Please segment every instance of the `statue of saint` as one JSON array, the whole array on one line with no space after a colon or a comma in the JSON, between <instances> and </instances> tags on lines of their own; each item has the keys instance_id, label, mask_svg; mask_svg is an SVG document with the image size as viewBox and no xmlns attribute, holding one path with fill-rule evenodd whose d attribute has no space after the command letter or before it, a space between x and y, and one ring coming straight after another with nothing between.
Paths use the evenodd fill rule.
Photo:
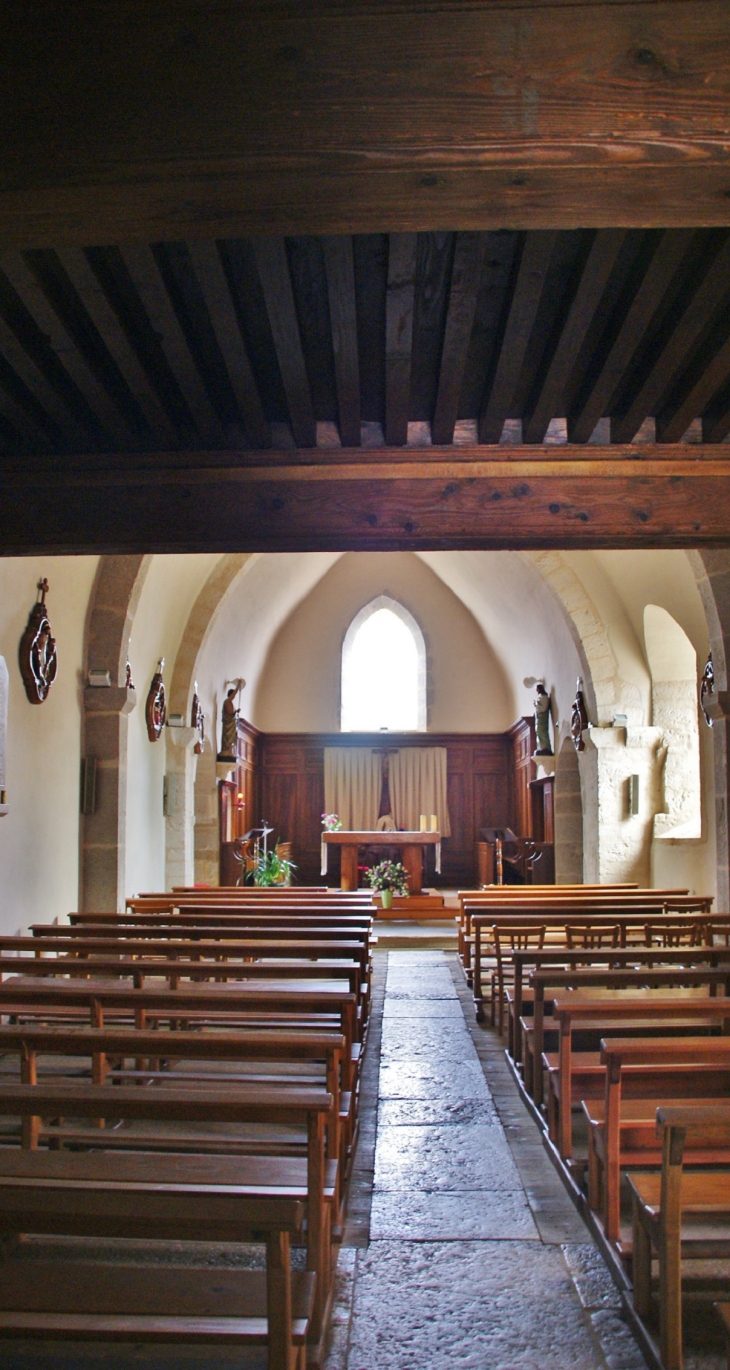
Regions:
<instances>
[{"instance_id":1,"label":"statue of saint","mask_svg":"<svg viewBox=\"0 0 730 1370\"><path fill-rule=\"evenodd\" d=\"M228 690L226 699L222 706L222 726L221 749L218 758L222 760L237 759L237 730L238 710L232 700L237 692L235 687Z\"/></svg>"},{"instance_id":2,"label":"statue of saint","mask_svg":"<svg viewBox=\"0 0 730 1370\"><path fill-rule=\"evenodd\" d=\"M536 697L533 702L536 732L536 755L554 755L550 740L549 724L550 720L550 697L542 682L536 682Z\"/></svg>"}]
</instances>

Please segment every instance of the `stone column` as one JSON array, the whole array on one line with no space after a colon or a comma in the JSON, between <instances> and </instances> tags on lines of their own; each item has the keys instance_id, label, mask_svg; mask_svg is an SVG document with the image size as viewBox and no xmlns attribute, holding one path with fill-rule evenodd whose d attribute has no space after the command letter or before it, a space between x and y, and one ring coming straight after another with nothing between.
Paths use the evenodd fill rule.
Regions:
<instances>
[{"instance_id":1,"label":"stone column","mask_svg":"<svg viewBox=\"0 0 730 1370\"><path fill-rule=\"evenodd\" d=\"M127 780L127 739L128 717L136 703L136 691L122 687L94 688L87 686L84 690L84 755L96 760L96 805L94 813L84 817L82 832L82 907L85 911L110 912L123 910L126 892L125 881Z\"/></svg>"},{"instance_id":2,"label":"stone column","mask_svg":"<svg viewBox=\"0 0 730 1370\"><path fill-rule=\"evenodd\" d=\"M167 776L175 776L177 781L174 810L166 819L166 854L165 875L166 889L179 885L192 885L195 881L195 784L198 756L194 751L195 744L200 740L198 730L191 727L165 727Z\"/></svg>"}]
</instances>

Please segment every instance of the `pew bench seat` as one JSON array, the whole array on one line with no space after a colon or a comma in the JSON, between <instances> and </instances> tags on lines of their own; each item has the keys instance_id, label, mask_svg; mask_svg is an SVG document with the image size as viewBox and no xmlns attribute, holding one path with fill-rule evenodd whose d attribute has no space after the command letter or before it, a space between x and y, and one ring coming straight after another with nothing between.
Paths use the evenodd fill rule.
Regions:
<instances>
[{"instance_id":1,"label":"pew bench seat","mask_svg":"<svg viewBox=\"0 0 730 1370\"><path fill-rule=\"evenodd\" d=\"M71 1266L55 1260L37 1260L31 1264L6 1261L0 1269L0 1337L30 1339L253 1346L266 1345L268 1332L265 1271L193 1267L173 1269L76 1262ZM310 1272L291 1272L292 1340L295 1347L304 1347L312 1314L316 1277Z\"/></svg>"}]
</instances>

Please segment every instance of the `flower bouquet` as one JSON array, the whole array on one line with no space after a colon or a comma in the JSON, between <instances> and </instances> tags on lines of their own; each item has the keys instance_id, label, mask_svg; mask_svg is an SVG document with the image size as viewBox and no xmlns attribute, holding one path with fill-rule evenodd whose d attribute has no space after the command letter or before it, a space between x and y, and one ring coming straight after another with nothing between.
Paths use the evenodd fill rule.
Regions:
<instances>
[{"instance_id":1,"label":"flower bouquet","mask_svg":"<svg viewBox=\"0 0 730 1370\"><path fill-rule=\"evenodd\" d=\"M336 832L342 830L342 822L336 813L328 814L323 812L321 819L323 827L326 832Z\"/></svg>"},{"instance_id":2,"label":"flower bouquet","mask_svg":"<svg viewBox=\"0 0 730 1370\"><path fill-rule=\"evenodd\" d=\"M391 908L393 895L408 896L409 892L407 883L408 875L402 863L389 860L385 860L377 865L369 868L365 874L365 879L372 889L381 893L383 909Z\"/></svg>"}]
</instances>

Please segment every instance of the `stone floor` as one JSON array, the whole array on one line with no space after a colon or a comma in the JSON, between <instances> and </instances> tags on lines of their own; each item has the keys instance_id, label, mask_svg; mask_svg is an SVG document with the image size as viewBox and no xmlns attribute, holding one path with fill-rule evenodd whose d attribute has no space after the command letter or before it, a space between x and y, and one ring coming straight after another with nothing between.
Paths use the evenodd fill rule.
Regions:
<instances>
[{"instance_id":1,"label":"stone floor","mask_svg":"<svg viewBox=\"0 0 730 1370\"><path fill-rule=\"evenodd\" d=\"M353 1214L340 1260L338 1297L326 1370L488 1370L643 1370L644 1360L621 1316L619 1297L583 1224L571 1204L518 1097L497 1038L472 1025L471 1004L454 957L440 951L403 950L377 955L373 1026L363 1086L363 1127L352 1197Z\"/></svg>"}]
</instances>

